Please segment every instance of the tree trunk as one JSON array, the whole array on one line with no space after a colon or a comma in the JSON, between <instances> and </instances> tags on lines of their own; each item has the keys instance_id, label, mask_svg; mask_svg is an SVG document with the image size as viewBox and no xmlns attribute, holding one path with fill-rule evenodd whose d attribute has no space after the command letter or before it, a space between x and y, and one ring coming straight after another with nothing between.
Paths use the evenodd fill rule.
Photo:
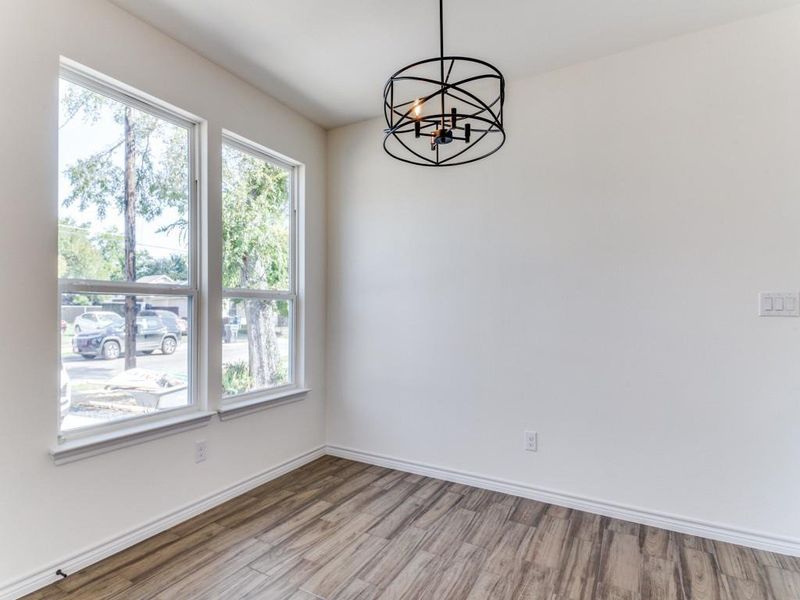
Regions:
<instances>
[{"instance_id":1,"label":"tree trunk","mask_svg":"<svg viewBox=\"0 0 800 600\"><path fill-rule=\"evenodd\" d=\"M135 138L132 121L132 111L131 107L126 107L124 115L125 154L124 177L124 240L125 244L124 253L126 280L130 282L136 281L136 262L135 258L136 238L136 171L135 167L136 155L136 149ZM125 342L124 346L125 360L125 369L131 369L136 367L136 296L128 295L125 299Z\"/></svg>"},{"instance_id":2,"label":"tree trunk","mask_svg":"<svg viewBox=\"0 0 800 600\"><path fill-rule=\"evenodd\" d=\"M279 361L276 333L277 313L270 300L249 299L245 301L247 324L247 331L249 350L249 368L254 387L263 387L277 384Z\"/></svg>"},{"instance_id":3,"label":"tree trunk","mask_svg":"<svg viewBox=\"0 0 800 600\"><path fill-rule=\"evenodd\" d=\"M277 313L271 300L245 299L245 306L249 355L249 369L252 385L256 388L265 387L277 383L279 360L276 335ZM249 288L250 257L246 254L241 257L240 280L240 287Z\"/></svg>"}]
</instances>

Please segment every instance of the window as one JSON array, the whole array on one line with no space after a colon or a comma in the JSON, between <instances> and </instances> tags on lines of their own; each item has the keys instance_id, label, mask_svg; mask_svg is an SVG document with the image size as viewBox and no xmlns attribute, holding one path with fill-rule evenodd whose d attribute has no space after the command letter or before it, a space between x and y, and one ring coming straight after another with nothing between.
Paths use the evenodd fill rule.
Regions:
<instances>
[{"instance_id":1,"label":"window","mask_svg":"<svg viewBox=\"0 0 800 600\"><path fill-rule=\"evenodd\" d=\"M60 82L58 256L61 343L60 428L63 437L115 426L131 419L155 419L193 409L194 326L197 289L195 250L196 244L195 123L174 112L69 68L63 67Z\"/></svg>"},{"instance_id":2,"label":"window","mask_svg":"<svg viewBox=\"0 0 800 600\"><path fill-rule=\"evenodd\" d=\"M297 296L296 291L296 167L245 141L226 136L222 149L223 263L223 315L222 386L225 399L243 400L251 396L297 386L295 361Z\"/></svg>"}]
</instances>

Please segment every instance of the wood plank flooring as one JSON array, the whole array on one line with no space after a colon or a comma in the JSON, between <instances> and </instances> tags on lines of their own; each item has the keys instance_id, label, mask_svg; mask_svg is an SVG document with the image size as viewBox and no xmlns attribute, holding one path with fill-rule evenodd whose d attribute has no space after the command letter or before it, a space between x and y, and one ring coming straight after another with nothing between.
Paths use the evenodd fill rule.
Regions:
<instances>
[{"instance_id":1,"label":"wood plank flooring","mask_svg":"<svg viewBox=\"0 0 800 600\"><path fill-rule=\"evenodd\" d=\"M26 597L30 600L260 599L279 600L450 600L635 600L800 600L800 558L788 557L661 530L493 492L326 456Z\"/></svg>"}]
</instances>

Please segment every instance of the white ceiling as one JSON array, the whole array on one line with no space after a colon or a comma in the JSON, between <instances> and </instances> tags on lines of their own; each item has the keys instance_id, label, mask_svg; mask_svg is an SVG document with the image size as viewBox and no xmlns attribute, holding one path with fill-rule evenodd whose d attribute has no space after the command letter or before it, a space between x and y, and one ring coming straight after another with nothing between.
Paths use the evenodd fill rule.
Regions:
<instances>
[{"instance_id":1,"label":"white ceiling","mask_svg":"<svg viewBox=\"0 0 800 600\"><path fill-rule=\"evenodd\" d=\"M325 127L333 127L381 114L382 88L388 75L414 60L438 55L438 2L429 0L111 0L117 4ZM445 52L478 57L497 65L508 79L548 70L684 33L798 3L792 0L445 0Z\"/></svg>"}]
</instances>

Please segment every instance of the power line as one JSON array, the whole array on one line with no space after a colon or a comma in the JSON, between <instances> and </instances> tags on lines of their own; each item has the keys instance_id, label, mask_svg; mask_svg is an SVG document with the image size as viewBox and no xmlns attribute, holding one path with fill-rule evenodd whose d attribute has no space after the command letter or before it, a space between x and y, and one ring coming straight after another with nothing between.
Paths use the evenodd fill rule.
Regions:
<instances>
[{"instance_id":1,"label":"power line","mask_svg":"<svg viewBox=\"0 0 800 600\"><path fill-rule=\"evenodd\" d=\"M186 250L182 248L164 246L155 244L141 243L137 242L137 247L144 247L179 252L185 252ZM65 228L88 233L93 233L91 228L59 223L59 228ZM94 235L103 235L125 240L124 239L124 234L113 231L107 231L105 232L100 232Z\"/></svg>"}]
</instances>

